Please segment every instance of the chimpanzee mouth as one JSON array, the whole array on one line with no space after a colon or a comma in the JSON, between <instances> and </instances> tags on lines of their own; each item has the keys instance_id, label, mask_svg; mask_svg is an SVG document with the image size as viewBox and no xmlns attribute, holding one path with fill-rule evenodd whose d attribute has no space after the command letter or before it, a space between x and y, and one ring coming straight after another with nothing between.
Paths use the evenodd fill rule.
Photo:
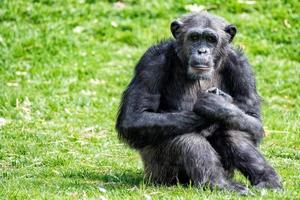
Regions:
<instances>
[{"instance_id":1,"label":"chimpanzee mouth","mask_svg":"<svg viewBox=\"0 0 300 200\"><path fill-rule=\"evenodd\" d=\"M191 66L192 69L198 71L206 71L211 69L212 68L206 65L197 65L195 66Z\"/></svg>"}]
</instances>

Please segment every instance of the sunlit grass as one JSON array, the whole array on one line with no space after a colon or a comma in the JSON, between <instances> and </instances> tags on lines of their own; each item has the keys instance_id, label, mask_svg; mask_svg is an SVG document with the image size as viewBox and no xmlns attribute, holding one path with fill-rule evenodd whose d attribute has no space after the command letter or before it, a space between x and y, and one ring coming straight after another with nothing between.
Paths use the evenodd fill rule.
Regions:
<instances>
[{"instance_id":1,"label":"sunlit grass","mask_svg":"<svg viewBox=\"0 0 300 200\"><path fill-rule=\"evenodd\" d=\"M254 191L257 198L268 199L297 199L300 195L300 124L299 120L300 112L300 56L299 17L300 3L296 1L220 1L162 1L130 0L119 3L112 1L82 0L59 1L51 0L13 1L5 0L0 2L0 199L80 199L84 198L131 199L236 199L241 198L234 193L223 191L206 191L187 186L164 187L152 185L143 178L142 164L137 153L131 150L118 141L114 127L115 119L121 93L131 79L134 65L145 50L152 44L162 39L170 37L169 24L171 20L189 11L188 9L202 6L236 24L238 28L235 44L242 46L247 54L256 74L258 90L263 98L263 108L264 122L267 134L261 148L268 159L282 177L285 190L280 193L269 191ZM247 182L240 174L237 179Z\"/></svg>"}]
</instances>

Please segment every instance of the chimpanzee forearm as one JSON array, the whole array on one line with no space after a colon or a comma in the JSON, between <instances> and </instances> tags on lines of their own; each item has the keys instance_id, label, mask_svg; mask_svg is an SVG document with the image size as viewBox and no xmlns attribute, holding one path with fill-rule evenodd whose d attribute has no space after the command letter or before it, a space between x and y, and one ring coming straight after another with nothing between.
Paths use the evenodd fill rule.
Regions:
<instances>
[{"instance_id":1,"label":"chimpanzee forearm","mask_svg":"<svg viewBox=\"0 0 300 200\"><path fill-rule=\"evenodd\" d=\"M263 136L264 136L264 132L261 121L258 119L245 113L241 110L231 110L230 112L223 110L225 112L219 111L217 115L213 115L209 114L209 118L212 119L217 122L219 121L219 123L216 123L210 126L209 128L202 130L201 134L204 136L208 136L212 134L217 129L221 127L223 127L230 130L239 130L245 132L250 133L249 137L256 143L259 143Z\"/></svg>"},{"instance_id":2,"label":"chimpanzee forearm","mask_svg":"<svg viewBox=\"0 0 300 200\"><path fill-rule=\"evenodd\" d=\"M117 125L117 129L121 137L126 141L134 148L141 148L147 145L155 145L171 137L174 137L178 135L195 131L202 127L207 126L207 122L201 117L191 111L182 111L184 112L164 113L144 112L137 114L132 113L132 115L128 118L125 116Z\"/></svg>"},{"instance_id":3,"label":"chimpanzee forearm","mask_svg":"<svg viewBox=\"0 0 300 200\"><path fill-rule=\"evenodd\" d=\"M226 119L224 118L222 119L222 123L226 126L224 127L229 127L232 129L240 130L251 134L251 137L256 143L260 141L264 135L264 130L261 121L258 119L245 113L241 110L237 109L235 112L230 114Z\"/></svg>"},{"instance_id":4,"label":"chimpanzee forearm","mask_svg":"<svg viewBox=\"0 0 300 200\"><path fill-rule=\"evenodd\" d=\"M227 101L222 97L214 94L205 93L201 93L194 107L194 111L198 114L211 120L212 121L218 122L223 126L229 129L238 130L249 133L251 138L256 142L260 141L264 134L263 127L261 121L257 118L250 115L240 108L234 104Z\"/></svg>"},{"instance_id":5,"label":"chimpanzee forearm","mask_svg":"<svg viewBox=\"0 0 300 200\"><path fill-rule=\"evenodd\" d=\"M218 109L215 113L211 112L207 113L209 117L221 122L221 124L230 129L234 129L246 132L251 134L251 138L256 142L260 141L264 135L264 132L262 124L260 120L254 117L247 114L236 106L232 104L230 106Z\"/></svg>"},{"instance_id":6,"label":"chimpanzee forearm","mask_svg":"<svg viewBox=\"0 0 300 200\"><path fill-rule=\"evenodd\" d=\"M219 118L224 126L229 128L238 130L249 133L254 142L256 143L260 141L264 135L264 131L262 123L258 115L254 115L253 113L249 114L244 110L239 107L240 106L245 109L248 106L242 106L242 104L241 103L237 105L233 103L229 103L226 105L225 103L224 109L219 109L217 116L219 116Z\"/></svg>"}]
</instances>

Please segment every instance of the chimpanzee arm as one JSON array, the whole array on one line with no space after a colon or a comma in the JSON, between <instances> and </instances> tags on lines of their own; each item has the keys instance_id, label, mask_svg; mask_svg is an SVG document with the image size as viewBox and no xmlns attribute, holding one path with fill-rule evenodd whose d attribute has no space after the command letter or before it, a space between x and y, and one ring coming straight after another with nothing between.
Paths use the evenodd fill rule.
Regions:
<instances>
[{"instance_id":1,"label":"chimpanzee arm","mask_svg":"<svg viewBox=\"0 0 300 200\"><path fill-rule=\"evenodd\" d=\"M255 81L251 68L246 59L241 52L229 52L228 59L225 63L221 72L224 86L233 99L233 103L228 102L220 96L212 94L200 94L194 110L197 113L215 120L220 121L223 125L229 129L235 129L250 133L250 137L256 142L259 142L264 135L263 127L261 122L260 109L260 100L256 90Z\"/></svg>"},{"instance_id":2,"label":"chimpanzee arm","mask_svg":"<svg viewBox=\"0 0 300 200\"><path fill-rule=\"evenodd\" d=\"M228 62L229 61L227 68L224 68L226 74L229 75L228 79L228 83L231 87L230 93L234 100L234 104L244 112L238 112L237 116L233 117L231 123L229 120L229 125L236 126L241 129L249 130L249 132L253 134L252 136L255 141L260 141L264 135L264 131L263 126L261 121L260 104L260 98L257 92L255 78L253 74L251 66L241 50L230 50Z\"/></svg>"},{"instance_id":3,"label":"chimpanzee arm","mask_svg":"<svg viewBox=\"0 0 300 200\"><path fill-rule=\"evenodd\" d=\"M263 129L262 124L259 118L254 117L252 113L246 112L240 108L236 105L227 101L222 97L215 94L207 93L202 93L198 95L198 99L194 107L194 112L208 119L212 122L219 123L224 127L230 130L240 130L244 132L247 132L251 135L249 135L255 143L259 142L262 137L264 133Z\"/></svg>"},{"instance_id":4,"label":"chimpanzee arm","mask_svg":"<svg viewBox=\"0 0 300 200\"><path fill-rule=\"evenodd\" d=\"M116 127L119 134L119 137L126 141L129 145L135 148L141 148L147 145L154 145L166 139L182 134L195 131L197 127L200 127L205 124L204 119L191 111L161 113L159 112L160 98L160 92L163 85L164 85L168 75L168 65L165 52L156 47L157 48L148 50L137 65L134 77L130 84L124 93L118 116Z\"/></svg>"}]
</instances>

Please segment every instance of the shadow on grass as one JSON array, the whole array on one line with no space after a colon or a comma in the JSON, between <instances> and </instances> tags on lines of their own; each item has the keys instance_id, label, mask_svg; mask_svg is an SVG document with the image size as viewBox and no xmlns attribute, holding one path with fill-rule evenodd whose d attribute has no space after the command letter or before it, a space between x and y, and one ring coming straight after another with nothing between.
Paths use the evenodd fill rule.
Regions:
<instances>
[{"instance_id":1,"label":"shadow on grass","mask_svg":"<svg viewBox=\"0 0 300 200\"><path fill-rule=\"evenodd\" d=\"M122 171L114 171L105 173L97 171L94 171L82 169L83 170L75 171L68 171L63 174L63 177L69 179L75 179L81 182L90 183L91 183L96 186L97 185L102 185L106 187L107 189L112 188L121 188L119 187L126 188L131 188L137 186L137 188L140 184L144 183L143 172L141 171L126 170Z\"/></svg>"}]
</instances>

